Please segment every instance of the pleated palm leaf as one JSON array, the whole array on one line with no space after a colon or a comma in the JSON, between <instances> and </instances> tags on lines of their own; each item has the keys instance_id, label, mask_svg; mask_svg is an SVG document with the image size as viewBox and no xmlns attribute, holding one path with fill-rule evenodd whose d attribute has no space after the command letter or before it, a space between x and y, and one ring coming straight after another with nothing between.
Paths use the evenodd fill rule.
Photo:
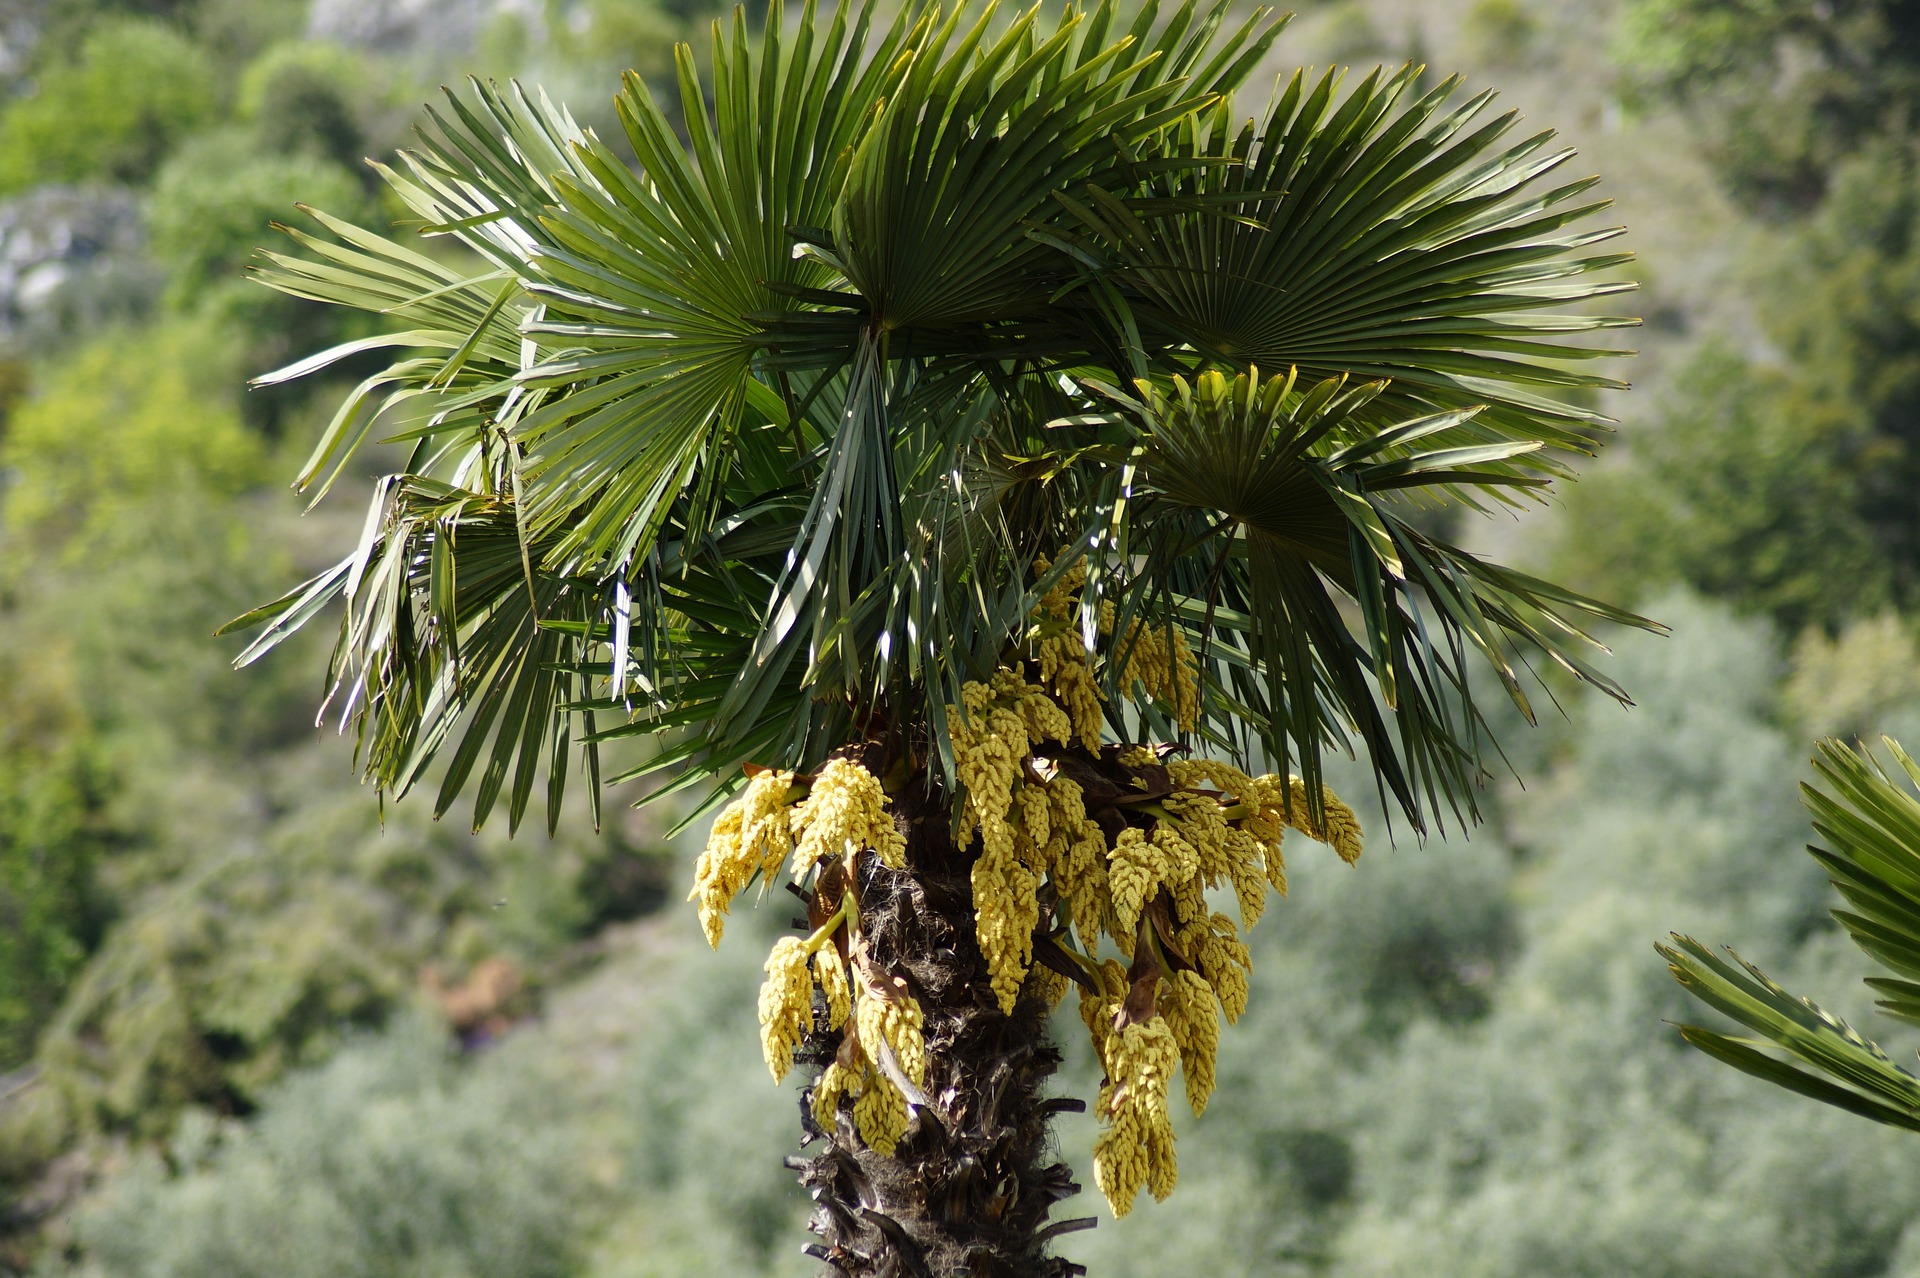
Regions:
<instances>
[{"instance_id":1,"label":"pleated palm leaf","mask_svg":"<svg viewBox=\"0 0 1920 1278\"><path fill-rule=\"evenodd\" d=\"M713 938L734 892L792 866L814 930L775 949L761 1010L770 1064L827 1063L807 1122L827 1151L800 1164L818 1203L815 1251L844 1273L1059 1274L1048 1211L1076 1186L1046 1159L1047 1010L1073 980L1108 1072L1099 1178L1117 1212L1173 1179L1163 1102L1176 1038L1190 1102L1205 1104L1216 1014L1244 1003L1244 945L1202 892L1231 880L1252 923L1289 825L1355 854L1358 828L1320 781L1327 752L1365 751L1389 804L1415 828L1471 811L1491 746L1468 668L1484 661L1530 716L1520 672L1542 660L1623 697L1590 663L1592 624L1646 622L1478 557L1436 533L1435 508L1518 506L1567 473L1603 421L1567 395L1618 384L1584 369L1615 319L1583 304L1619 289L1585 180L1550 181L1571 153L1418 72L1292 77L1248 120L1232 95L1267 55L1284 20L1145 4L1129 24L1107 3L1055 13L841 7L716 25L707 77L677 51L682 136L635 76L617 101L636 166L538 95L479 84L450 97L400 171L383 171L426 245L332 220L260 271L274 288L390 316L396 331L319 354L265 380L291 379L381 347L398 357L347 395L298 481L324 493L370 434L409 444L406 467L376 484L361 542L335 567L236 624L263 627L245 661L341 601L331 697L383 792L437 783L437 812L471 792L476 825L501 803L517 825L541 788L551 823L576 760L598 796L600 742L643 737L650 798L690 790L718 817L696 891ZM1107 936L1131 966L1098 956Z\"/></svg>"},{"instance_id":2,"label":"pleated palm leaf","mask_svg":"<svg viewBox=\"0 0 1920 1278\"><path fill-rule=\"evenodd\" d=\"M1864 748L1854 749L1836 740L1823 741L1813 761L1820 783L1801 787L1817 833L1827 845L1808 847L1847 904L1833 912L1856 945L1890 975L1865 978L1882 1013L1898 1021L1920 1025L1920 795L1920 767L1896 741L1883 741L1897 768L1889 769ZM1725 958L1695 939L1675 934L1670 945L1656 946L1680 984L1699 1001L1755 1032L1759 1037L1738 1037L1700 1026L1679 1027L1685 1041L1725 1063L1781 1087L1891 1126L1920 1132L1920 1078L1847 1023L1810 1000L1792 994L1731 950Z\"/></svg>"}]
</instances>

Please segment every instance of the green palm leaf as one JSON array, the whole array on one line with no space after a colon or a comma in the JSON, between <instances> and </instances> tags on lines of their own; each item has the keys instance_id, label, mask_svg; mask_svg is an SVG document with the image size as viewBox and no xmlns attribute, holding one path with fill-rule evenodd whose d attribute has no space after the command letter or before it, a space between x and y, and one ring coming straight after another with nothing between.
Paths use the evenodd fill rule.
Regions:
<instances>
[{"instance_id":1,"label":"green palm leaf","mask_svg":"<svg viewBox=\"0 0 1920 1278\"><path fill-rule=\"evenodd\" d=\"M1801 786L1817 831L1829 846L1808 848L1853 909L1834 912L1860 948L1896 976L1867 979L1868 985L1886 996L1877 1005L1895 1019L1920 1023L1920 986L1910 979L1920 974L1920 794L1920 768L1896 741L1882 740L1901 771L1898 777L1865 749L1854 750L1835 740L1822 741L1814 762L1821 784ZM1676 936L1672 946L1657 946L1678 981L1698 999L1762 1035L1759 1039L1737 1039L1697 1026L1680 1027L1686 1041L1756 1076L1874 1120L1920 1132L1920 1077L1896 1064L1879 1046L1812 1002L1789 994L1749 963L1730 964L1694 940Z\"/></svg>"},{"instance_id":2,"label":"green palm leaf","mask_svg":"<svg viewBox=\"0 0 1920 1278\"><path fill-rule=\"evenodd\" d=\"M1586 627L1649 622L1494 564L1413 527L1403 498L1427 485L1533 486L1543 479L1502 471L1499 464L1542 448L1542 440L1434 449L1432 441L1458 433L1481 411L1478 407L1375 426L1385 382L1354 385L1341 376L1304 386L1296 373L1262 380L1256 370L1233 378L1207 371L1192 386L1176 375L1168 393L1145 381L1111 421L1138 427L1129 456L1138 478L1121 524L1124 550L1139 561L1115 591L1121 618L1167 612L1195 650L1212 654L1208 721L1223 740L1251 725L1259 740L1246 743L1298 764L1316 794L1321 751L1358 737L1401 807L1412 813L1473 792L1483 723L1467 692L1466 651L1473 650L1494 669L1524 713L1532 714L1517 671L1529 654L1546 658L1621 699L1626 696L1585 655L1604 650Z\"/></svg>"},{"instance_id":3,"label":"green palm leaf","mask_svg":"<svg viewBox=\"0 0 1920 1278\"><path fill-rule=\"evenodd\" d=\"M1625 286L1590 281L1619 258L1584 253L1582 184L1535 190L1561 153L1497 142L1510 120L1475 126L1484 98L1446 114L1450 84L1402 108L1412 71L1340 90L1295 78L1257 128L1232 129L1232 95L1282 29L1263 9L1234 24L1225 5L1144 6L1124 31L1110 0L1059 12L910 8L883 24L868 3L716 25L705 75L684 47L675 56L685 143L643 82L628 76L617 106L639 170L538 95L476 84L452 97L389 181L442 252L335 221L261 267L270 286L387 315L401 332L306 359L273 376L290 379L384 343L400 354L347 398L300 479L326 489L359 442L380 433L413 444L347 561L236 624L265 626L246 660L344 598L334 703L358 728L364 766L382 787L404 791L443 758L440 807L471 787L481 820L501 796L517 823L544 769L554 796L571 751L621 736L652 741L643 769L724 791L745 761L808 768L851 735L925 725L925 750L947 757L946 707L1023 641L1040 590L1035 559L1083 560L1129 636L1145 625L1188 633L1208 653L1204 736L1317 776L1322 752L1362 744L1411 820L1471 802L1487 741L1467 678L1467 652L1489 661L1524 707L1516 665L1538 654L1619 695L1582 654L1588 622L1647 623L1470 556L1407 522L1408 502L1510 500L1560 474L1595 418L1550 396L1604 381L1565 367L1599 353L1581 335L1623 320L1542 315Z\"/></svg>"}]
</instances>

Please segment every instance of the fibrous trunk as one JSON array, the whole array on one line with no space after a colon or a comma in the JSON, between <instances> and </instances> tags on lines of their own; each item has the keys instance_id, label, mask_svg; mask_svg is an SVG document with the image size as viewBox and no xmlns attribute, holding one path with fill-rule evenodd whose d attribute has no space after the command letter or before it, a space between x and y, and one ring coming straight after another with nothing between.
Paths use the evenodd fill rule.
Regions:
<instances>
[{"instance_id":1,"label":"fibrous trunk","mask_svg":"<svg viewBox=\"0 0 1920 1278\"><path fill-rule=\"evenodd\" d=\"M790 1160L817 1205L808 1226L821 1240L807 1248L833 1274L914 1278L1059 1278L1085 1270L1047 1253L1053 1236L1092 1225L1092 1219L1050 1221L1054 1206L1079 1191L1067 1166L1055 1159L1049 1132L1053 1113L1084 1108L1081 1102L1045 1097L1045 1085L1061 1059L1046 1032L1051 1002L1036 995L1022 996L1009 1015L1000 1011L976 937L970 874L975 850L955 845L948 806L939 792L916 780L893 799L896 816L907 832L906 868L892 871L871 856L860 858L855 875L862 937L871 967L905 977L920 1005L927 1058L924 1088L909 1087L909 1125L890 1157L872 1151L859 1136L850 1107L840 1106L823 1125L811 1104L803 1104L807 1157ZM825 1066L840 1047L840 1034L812 1035L806 1053Z\"/></svg>"}]
</instances>

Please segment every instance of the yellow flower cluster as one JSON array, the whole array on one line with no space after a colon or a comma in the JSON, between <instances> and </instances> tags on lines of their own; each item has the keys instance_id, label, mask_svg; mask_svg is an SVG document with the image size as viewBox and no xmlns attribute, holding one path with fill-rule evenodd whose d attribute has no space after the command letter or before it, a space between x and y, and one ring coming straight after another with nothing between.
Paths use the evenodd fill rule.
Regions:
<instances>
[{"instance_id":1,"label":"yellow flower cluster","mask_svg":"<svg viewBox=\"0 0 1920 1278\"><path fill-rule=\"evenodd\" d=\"M1142 1187L1164 1199L1178 1179L1167 1093L1178 1069L1193 1113L1203 1113L1213 1092L1221 1021L1235 1023L1247 1007L1251 957L1243 934L1260 920L1270 891L1287 892L1282 842L1289 827L1330 845L1349 863L1361 854L1358 817L1326 787L1313 797L1300 777L1252 776L1221 761L1181 757L1169 746L1100 751L1102 707L1076 620L1086 569L1077 566L1042 599L1026 660L967 684L948 715L961 801L956 836L981 846L971 870L976 932L996 1002L1009 1014L1022 996L1058 1001L1067 982L1033 957L1039 927L1085 972L1079 1008L1105 1072L1096 1112L1106 1125L1095 1148L1096 1180L1117 1216L1129 1213ZM813 1088L810 1103L819 1126L832 1132L846 1109L866 1146L890 1157L908 1129L911 1093L925 1086L929 1067L922 1010L902 979L869 968L851 885L836 917L807 940L782 939L768 958L759 1004L763 1052L776 1081L790 1071L796 1046L814 1026L813 990L821 989L826 1029L841 1031L841 1049ZM771 877L790 856L796 876L868 847L894 869L905 865L905 844L877 778L855 763L836 758L806 787L790 773L761 772L720 815L698 866L694 893L709 940L717 942L728 906L754 875ZM1125 675L1188 730L1199 716L1199 674L1183 632L1135 624ZM1229 886L1238 903L1239 922L1211 904ZM1107 940L1133 965L1098 957ZM1103 607L1102 633L1112 630L1111 607Z\"/></svg>"},{"instance_id":2,"label":"yellow flower cluster","mask_svg":"<svg viewBox=\"0 0 1920 1278\"><path fill-rule=\"evenodd\" d=\"M791 772L765 771L752 778L743 792L723 809L713 826L705 848L696 865L695 884L688 900L697 901L702 926L710 945L717 946L731 902L756 873L774 874L794 846L788 803L795 775Z\"/></svg>"},{"instance_id":3,"label":"yellow flower cluster","mask_svg":"<svg viewBox=\"0 0 1920 1278\"><path fill-rule=\"evenodd\" d=\"M1109 1124L1094 1146L1095 1180L1118 1218L1128 1214L1143 1184L1157 1200L1164 1200L1176 1185L1178 1174L1172 1127L1167 1107L1167 1091L1180 1055L1174 1033L1164 1018L1159 1015L1106 1034L1102 1054L1107 1080L1100 1092L1095 1112Z\"/></svg>"},{"instance_id":4,"label":"yellow flower cluster","mask_svg":"<svg viewBox=\"0 0 1920 1278\"><path fill-rule=\"evenodd\" d=\"M983 850L971 870L977 933L997 1001L1010 1014L1032 962L1032 934L1039 921L1038 889L1047 866L1052 831L1051 802L1045 787L1027 772L1031 747L1043 741L1067 742L1074 734L1072 722L1042 687L1027 683L1017 671L1002 669L987 683L970 682L963 687L964 715L950 710L956 770L965 792L961 838L979 833Z\"/></svg>"},{"instance_id":5,"label":"yellow flower cluster","mask_svg":"<svg viewBox=\"0 0 1920 1278\"><path fill-rule=\"evenodd\" d=\"M825 1070L813 1090L810 1102L815 1121L825 1131L833 1131L842 1099L854 1098L853 1117L863 1142L878 1153L891 1156L908 1123L907 1099L876 1063L882 1043L890 1049L901 1071L917 1087L926 1084L927 1058L921 1007L900 982L896 990L879 991L863 976L854 1005L852 1034L844 1040L838 1058Z\"/></svg>"},{"instance_id":6,"label":"yellow flower cluster","mask_svg":"<svg viewBox=\"0 0 1920 1278\"><path fill-rule=\"evenodd\" d=\"M1058 775L1045 787L1050 803L1050 835L1046 847L1046 859L1053 882L1079 935L1091 943L1108 927L1113 914L1108 850L1103 830L1086 816L1083 790L1073 779Z\"/></svg>"},{"instance_id":7,"label":"yellow flower cluster","mask_svg":"<svg viewBox=\"0 0 1920 1278\"><path fill-rule=\"evenodd\" d=\"M812 1090L810 1104L816 1124L823 1132L832 1133L836 1126L835 1117L842 1099L850 1095L858 1095L864 1071L862 1067L845 1065L837 1059L828 1065Z\"/></svg>"},{"instance_id":8,"label":"yellow flower cluster","mask_svg":"<svg viewBox=\"0 0 1920 1278\"><path fill-rule=\"evenodd\" d=\"M839 1029L846 1023L852 1013L852 994L845 966L836 947L828 942L814 953L813 962L815 979L825 999L828 1016L827 1029Z\"/></svg>"},{"instance_id":9,"label":"yellow flower cluster","mask_svg":"<svg viewBox=\"0 0 1920 1278\"><path fill-rule=\"evenodd\" d=\"M1075 740L1091 753L1098 753L1103 715L1101 699L1078 624L1078 602L1075 596L1084 584L1087 574L1084 561L1071 566L1042 599L1039 611L1043 633L1036 646L1042 684L1059 700L1072 720ZM1043 575L1051 565L1043 557L1035 563L1036 575ZM1112 611L1110 603L1102 608L1103 622L1110 625Z\"/></svg>"},{"instance_id":10,"label":"yellow flower cluster","mask_svg":"<svg viewBox=\"0 0 1920 1278\"><path fill-rule=\"evenodd\" d=\"M1166 708L1182 732L1191 731L1197 722L1200 706L1198 666L1183 630L1177 627L1165 628L1136 621L1129 626L1127 640L1119 646L1127 654L1120 686L1130 689L1137 680L1155 702Z\"/></svg>"},{"instance_id":11,"label":"yellow flower cluster","mask_svg":"<svg viewBox=\"0 0 1920 1278\"><path fill-rule=\"evenodd\" d=\"M794 1050L812 1025L811 1002L813 980L809 972L809 955L806 942L800 938L786 937L777 941L764 966L766 977L759 994L758 1009L763 1055L776 1083L781 1082L792 1067Z\"/></svg>"},{"instance_id":12,"label":"yellow flower cluster","mask_svg":"<svg viewBox=\"0 0 1920 1278\"><path fill-rule=\"evenodd\" d=\"M924 1086L927 1066L923 1013L917 1001L902 989L881 997L863 983L855 1012L857 1033L864 1052L877 1059L882 1042L891 1049L903 1073L917 1086Z\"/></svg>"},{"instance_id":13,"label":"yellow flower cluster","mask_svg":"<svg viewBox=\"0 0 1920 1278\"><path fill-rule=\"evenodd\" d=\"M1285 893L1281 840L1288 825L1332 845L1349 862L1360 853L1361 829L1351 809L1323 788L1321 822L1309 819L1304 785L1298 778L1254 777L1217 760L1172 758L1164 764L1175 791L1151 804L1143 798L1133 810L1152 815L1149 825L1128 824L1107 852L1104 910L1084 909L1077 885L1054 870L1054 883L1071 909L1080 940L1091 949L1104 933L1132 960L1138 938L1153 933L1162 963L1149 1014L1124 1010L1128 974L1110 959L1089 973L1101 992L1082 995L1082 1012L1108 1073L1099 1112L1109 1125L1096 1148L1096 1178L1116 1214L1126 1214L1141 1186L1163 1197L1177 1174L1163 1096L1175 1062L1185 1079L1188 1104L1198 1115L1213 1093L1221 1017L1236 1022L1248 1005L1251 957L1242 933L1259 921L1269 888ZM1239 902L1241 922L1210 908L1208 892L1230 884ZM1118 755L1122 766L1139 771L1159 763L1158 753L1136 747ZM1170 907L1150 930L1139 920L1163 891Z\"/></svg>"},{"instance_id":14,"label":"yellow flower cluster","mask_svg":"<svg viewBox=\"0 0 1920 1278\"><path fill-rule=\"evenodd\" d=\"M1323 785L1321 793L1324 822L1311 821L1308 810L1308 792L1305 782L1296 776L1290 780L1291 810L1287 818L1288 824L1309 837L1332 846L1337 854L1348 864L1354 863L1362 853L1362 829L1355 813Z\"/></svg>"},{"instance_id":15,"label":"yellow flower cluster","mask_svg":"<svg viewBox=\"0 0 1920 1278\"><path fill-rule=\"evenodd\" d=\"M1178 1174L1167 1094L1175 1067L1185 1076L1188 1101L1196 1115L1203 1111L1214 1087L1218 1028L1212 987L1196 972L1163 973L1156 983L1156 1008L1131 1021L1126 1006L1129 984L1127 970L1112 959L1094 965L1089 975L1098 992L1082 989L1079 1009L1105 1073L1095 1113L1109 1125L1094 1146L1096 1181L1117 1217L1127 1215L1141 1186L1162 1200L1173 1190Z\"/></svg>"},{"instance_id":16,"label":"yellow flower cluster","mask_svg":"<svg viewBox=\"0 0 1920 1278\"><path fill-rule=\"evenodd\" d=\"M756 874L771 880L791 854L794 878L802 878L818 862L870 847L890 869L905 868L905 840L887 811L888 800L877 778L857 763L837 758L827 764L795 804L795 773L763 770L718 815L696 866L695 882L688 899L697 902L702 926L710 945L718 945L731 903Z\"/></svg>"},{"instance_id":17,"label":"yellow flower cluster","mask_svg":"<svg viewBox=\"0 0 1920 1278\"><path fill-rule=\"evenodd\" d=\"M863 1140L873 1151L883 1156L891 1156L905 1133L909 1116L905 1097L884 1077L869 1067L854 1106L854 1120Z\"/></svg>"},{"instance_id":18,"label":"yellow flower cluster","mask_svg":"<svg viewBox=\"0 0 1920 1278\"><path fill-rule=\"evenodd\" d=\"M1178 1051L1189 1106L1196 1116L1204 1113L1215 1086L1215 1066L1220 1030L1214 991L1199 973L1186 969L1163 981L1158 991L1158 1009L1173 1035Z\"/></svg>"},{"instance_id":19,"label":"yellow flower cluster","mask_svg":"<svg viewBox=\"0 0 1920 1278\"><path fill-rule=\"evenodd\" d=\"M872 848L885 866L897 870L905 867L905 840L887 811L888 801L878 779L858 764L844 759L829 760L812 784L808 798L793 810L792 829L796 842L792 866L796 879L805 874L817 863L863 848Z\"/></svg>"}]
</instances>

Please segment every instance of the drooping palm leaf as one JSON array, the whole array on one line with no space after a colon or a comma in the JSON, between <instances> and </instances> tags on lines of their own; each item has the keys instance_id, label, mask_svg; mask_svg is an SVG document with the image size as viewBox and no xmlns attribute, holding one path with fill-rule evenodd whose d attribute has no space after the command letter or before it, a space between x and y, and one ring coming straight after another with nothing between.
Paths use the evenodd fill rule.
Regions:
<instances>
[{"instance_id":1,"label":"drooping palm leaf","mask_svg":"<svg viewBox=\"0 0 1920 1278\"><path fill-rule=\"evenodd\" d=\"M1144 380L1137 400L1109 391L1138 430L1129 455L1138 478L1123 520L1124 552L1138 559L1117 591L1123 627L1133 607L1188 632L1191 648L1212 654L1209 720L1223 740L1250 726L1282 763L1297 760L1316 794L1320 751L1358 735L1385 785L1408 812L1472 793L1483 725L1467 692L1467 650L1489 663L1524 710L1529 708L1517 670L1527 654L1543 655L1618 698L1625 695L1581 653L1601 646L1582 626L1638 623L1640 619L1483 560L1411 525L1402 495L1428 486L1530 487L1546 481L1503 466L1542 447L1539 440L1443 447L1483 410L1477 407L1375 426L1385 381L1354 385L1339 376L1305 386L1294 373L1262 380L1256 371L1231 378L1210 370L1191 385L1175 376L1170 396Z\"/></svg>"},{"instance_id":2,"label":"drooping palm leaf","mask_svg":"<svg viewBox=\"0 0 1920 1278\"><path fill-rule=\"evenodd\" d=\"M1204 735L1317 775L1322 751L1358 740L1411 820L1470 800L1487 743L1465 674L1469 649L1490 661L1524 706L1515 660L1536 652L1619 695L1580 654L1583 620L1644 623L1483 561L1408 524L1406 501L1500 500L1559 475L1593 417L1541 394L1604 383L1562 366L1603 352L1580 336L1621 320L1537 316L1623 287L1591 276L1621 258L1584 254L1582 183L1534 190L1563 155L1473 124L1485 99L1443 114L1451 84L1402 107L1412 69L1341 93L1333 80L1292 82L1259 125L1235 130L1231 95L1281 30L1265 11L1229 24L1226 5L1145 6L1124 32L1109 1L1042 14L905 8L884 24L869 3L716 25L707 76L676 54L684 146L644 83L630 75L617 104L639 171L540 97L476 84L450 101L390 180L441 253L339 222L260 272L273 287L393 315L402 356L349 397L300 481L314 483L374 430L415 444L405 475L388 482L355 556L242 622L267 625L249 660L339 596L348 600L335 666L370 776L404 790L449 746L441 808L471 780L481 818L503 792L517 822L540 766L613 735L654 738L652 766L686 785L729 784L743 761L807 767L852 734L929 724L928 750L946 754L945 706L1022 642L1039 588L1033 561L1086 559L1092 590L1129 626L1182 629L1208 654ZM372 346L363 343L290 366L286 379Z\"/></svg>"},{"instance_id":3,"label":"drooping palm leaf","mask_svg":"<svg viewBox=\"0 0 1920 1278\"><path fill-rule=\"evenodd\" d=\"M1867 984L1885 996L1877 1005L1894 1019L1920 1023L1920 859L1920 766L1890 737L1883 742L1905 777L1905 784L1865 749L1854 750L1835 740L1822 741L1814 762L1822 784L1801 786L1824 846L1808 848L1852 908L1833 911L1858 946L1894 977L1867 977ZM1883 1123L1920 1131L1920 1076L1899 1066L1876 1044L1811 1001L1790 994L1742 959L1732 965L1692 938L1674 936L1674 944L1657 946L1676 978L1695 997L1761 1035L1758 1039L1733 1037L1699 1026L1681 1026L1682 1036L1692 1045L1765 1080Z\"/></svg>"}]
</instances>

